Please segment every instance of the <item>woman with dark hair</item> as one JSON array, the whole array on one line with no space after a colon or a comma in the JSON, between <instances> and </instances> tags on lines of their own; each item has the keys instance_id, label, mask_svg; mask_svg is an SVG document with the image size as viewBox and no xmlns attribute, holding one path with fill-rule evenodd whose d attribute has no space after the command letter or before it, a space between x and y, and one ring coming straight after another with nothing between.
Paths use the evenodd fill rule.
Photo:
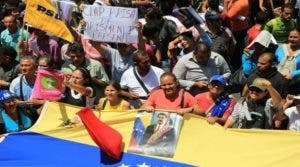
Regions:
<instances>
[{"instance_id":1,"label":"woman with dark hair","mask_svg":"<svg viewBox=\"0 0 300 167\"><path fill-rule=\"evenodd\" d=\"M180 114L188 113L189 112L193 112L196 102L194 98L190 93L186 92L182 89L181 89L178 81L174 74L170 72L165 72L167 73L162 74L160 78L160 89L156 90L150 94L149 98L148 99L141 107L141 109L145 109L147 111L154 111L155 109L174 110L178 112Z\"/></svg>"},{"instance_id":2,"label":"woman with dark hair","mask_svg":"<svg viewBox=\"0 0 300 167\"><path fill-rule=\"evenodd\" d=\"M294 29L290 31L288 38L288 43L283 44L278 47L275 53L276 56L279 63L278 64L277 68L280 73L290 82L289 91L290 94L298 94L300 93L299 89L300 77L300 31L296 29Z\"/></svg>"},{"instance_id":3,"label":"woman with dark hair","mask_svg":"<svg viewBox=\"0 0 300 167\"><path fill-rule=\"evenodd\" d=\"M97 110L115 110L119 111L122 110L126 110L131 109L131 107L129 103L125 100L120 97L121 87L119 83L115 81L111 81L106 87L104 92L106 96L106 97L99 99L99 104L98 102Z\"/></svg>"},{"instance_id":4,"label":"woman with dark hair","mask_svg":"<svg viewBox=\"0 0 300 167\"><path fill-rule=\"evenodd\" d=\"M84 68L81 67L72 72L71 78L65 77L64 85L65 87L64 96L62 100L62 101L70 104L84 107L89 106L93 106L95 97L95 92L93 87L92 86L92 80L88 71Z\"/></svg>"}]
</instances>

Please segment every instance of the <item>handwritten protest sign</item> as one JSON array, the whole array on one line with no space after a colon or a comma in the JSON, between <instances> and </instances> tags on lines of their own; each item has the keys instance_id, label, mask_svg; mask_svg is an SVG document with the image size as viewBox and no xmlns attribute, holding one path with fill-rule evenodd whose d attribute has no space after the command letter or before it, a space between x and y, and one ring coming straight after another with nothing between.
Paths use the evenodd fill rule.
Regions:
<instances>
[{"instance_id":1,"label":"handwritten protest sign","mask_svg":"<svg viewBox=\"0 0 300 167\"><path fill-rule=\"evenodd\" d=\"M138 34L135 28L135 24L137 17L138 12L136 8L132 8L116 7L105 6L85 5L83 12L83 16L86 23L86 28L84 34L85 37L96 41L110 42L125 43L136 43Z\"/></svg>"}]
</instances>

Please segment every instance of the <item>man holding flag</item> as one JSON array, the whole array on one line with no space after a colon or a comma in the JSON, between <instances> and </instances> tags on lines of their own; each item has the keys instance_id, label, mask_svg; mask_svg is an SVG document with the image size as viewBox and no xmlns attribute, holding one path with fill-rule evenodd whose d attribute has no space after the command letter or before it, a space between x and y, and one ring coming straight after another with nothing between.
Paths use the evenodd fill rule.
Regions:
<instances>
[{"instance_id":1,"label":"man holding flag","mask_svg":"<svg viewBox=\"0 0 300 167\"><path fill-rule=\"evenodd\" d=\"M50 33L67 41L73 43L74 39L74 38L69 30L65 24L61 19L60 21L60 15L58 10L53 3L49 0L29 0L31 1L27 1L24 19L24 22L28 23L34 27L44 31Z\"/></svg>"},{"instance_id":2,"label":"man holding flag","mask_svg":"<svg viewBox=\"0 0 300 167\"><path fill-rule=\"evenodd\" d=\"M25 41L29 38L30 35L29 34L27 31L22 29L17 26L17 20L13 15L9 15L4 17L3 21L6 28L5 30L1 32L1 38L0 36L1 42L1 44L5 46L9 46L13 47L19 54L20 47L23 43Z\"/></svg>"}]
</instances>

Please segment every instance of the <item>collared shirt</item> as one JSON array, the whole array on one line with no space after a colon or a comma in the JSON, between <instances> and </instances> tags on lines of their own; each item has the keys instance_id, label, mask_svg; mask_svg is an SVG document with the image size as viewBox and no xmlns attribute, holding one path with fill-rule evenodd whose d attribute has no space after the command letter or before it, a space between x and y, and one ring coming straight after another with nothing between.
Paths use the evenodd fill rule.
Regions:
<instances>
[{"instance_id":1,"label":"collared shirt","mask_svg":"<svg viewBox=\"0 0 300 167\"><path fill-rule=\"evenodd\" d=\"M173 72L177 78L178 78L180 83L184 88L188 89L194 85L196 81L207 80L209 80L212 76L217 75L222 75L226 78L228 79L230 77L231 73L230 69L224 58L220 55L214 52L212 52L207 64L205 65L198 63L194 56L193 52L191 52L181 58L177 63L174 68Z\"/></svg>"},{"instance_id":2,"label":"collared shirt","mask_svg":"<svg viewBox=\"0 0 300 167\"><path fill-rule=\"evenodd\" d=\"M11 34L8 30L9 29L7 29L2 32L1 33L1 44L5 46L10 46L14 48L18 53L19 49L19 42L21 41L25 41L27 36L28 39L30 36L30 34L25 30L18 28L15 33Z\"/></svg>"},{"instance_id":3,"label":"collared shirt","mask_svg":"<svg viewBox=\"0 0 300 167\"><path fill-rule=\"evenodd\" d=\"M236 104L234 107L232 114L230 115L228 119L235 122L235 123L234 127L239 128L245 128L243 124L245 123L242 121L252 121L252 119L253 119L251 115L260 114L262 114L261 117L265 118L264 120L265 122L263 128L264 129L269 129L272 127L273 117L274 113L278 111L278 106L273 105L272 103L272 99L270 97L266 102L264 106L264 113L259 113L256 111L249 111L249 109L247 103L244 99L240 99ZM252 127L247 127L250 128L254 128ZM252 112L253 114L249 113Z\"/></svg>"},{"instance_id":4,"label":"collared shirt","mask_svg":"<svg viewBox=\"0 0 300 167\"><path fill-rule=\"evenodd\" d=\"M105 55L104 53L105 58L107 58L111 64L111 74L112 80L120 81L121 79L121 77L125 70L126 70L132 66L133 64L133 60L134 52L130 53L130 54L125 56L121 56L121 55L117 49L110 48L106 48L105 51Z\"/></svg>"},{"instance_id":5,"label":"collared shirt","mask_svg":"<svg viewBox=\"0 0 300 167\"><path fill-rule=\"evenodd\" d=\"M21 75L20 75L11 82L9 90L15 94L19 97L21 97L23 94L23 98L22 100L26 101L30 99L33 91L34 84L27 83L29 82L27 81L25 76ZM22 89L21 90L21 85L22 85ZM22 84L21 83L22 81Z\"/></svg>"}]
</instances>

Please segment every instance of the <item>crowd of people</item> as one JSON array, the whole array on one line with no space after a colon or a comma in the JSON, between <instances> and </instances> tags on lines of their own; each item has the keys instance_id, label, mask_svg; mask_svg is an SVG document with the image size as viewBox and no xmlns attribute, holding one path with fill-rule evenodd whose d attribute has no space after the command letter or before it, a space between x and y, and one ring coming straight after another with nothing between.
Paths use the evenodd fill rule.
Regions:
<instances>
[{"instance_id":1,"label":"crowd of people","mask_svg":"<svg viewBox=\"0 0 300 167\"><path fill-rule=\"evenodd\" d=\"M223 0L132 0L128 1L108 0L70 0L78 6L73 10L71 22L64 22L76 40L72 44L37 28L32 27L23 22L25 12L26 2L19 0L1 1L0 21L0 134L18 131L29 128L37 119L45 100L32 98L32 93L38 69L52 70L62 73L64 77L62 95L59 101L83 107L92 107L98 110L114 110L143 109L152 113L156 109L171 110L181 114L190 113L206 117L209 124L217 123L226 128L247 128L300 130L300 56L300 40L299 11L300 1L274 0L271 6L267 0ZM82 16L83 5L94 5L132 7L138 9L138 19L135 26L138 36L137 43L109 43L85 38L84 33L86 24Z\"/></svg>"}]
</instances>

